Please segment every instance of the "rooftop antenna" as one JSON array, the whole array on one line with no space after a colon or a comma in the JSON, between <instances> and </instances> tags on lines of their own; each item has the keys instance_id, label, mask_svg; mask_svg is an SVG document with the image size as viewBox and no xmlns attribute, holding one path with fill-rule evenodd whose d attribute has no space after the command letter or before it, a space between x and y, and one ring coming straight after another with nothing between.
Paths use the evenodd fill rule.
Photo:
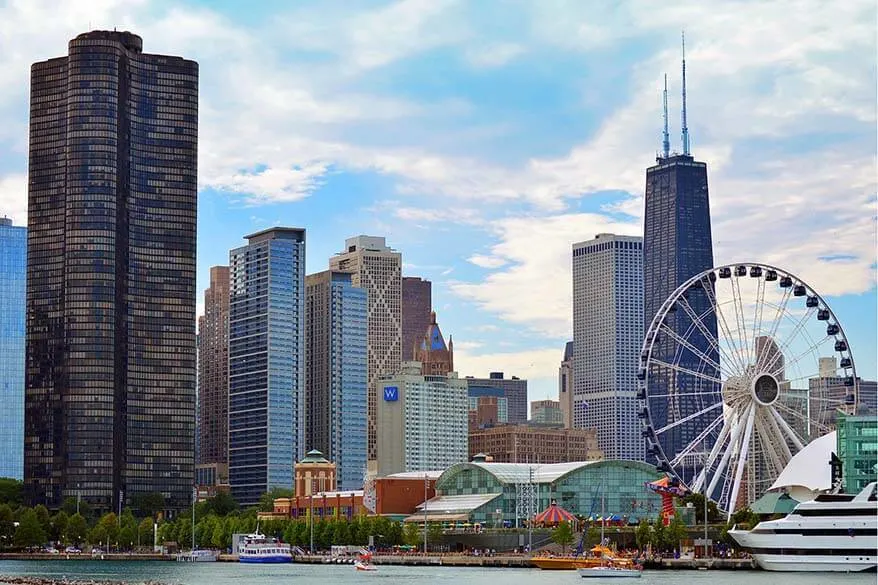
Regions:
<instances>
[{"instance_id":1,"label":"rooftop antenna","mask_svg":"<svg viewBox=\"0 0 878 585\"><path fill-rule=\"evenodd\" d=\"M689 136L687 122L686 99L686 71L685 48L685 31L681 32L682 44L682 113L681 118L683 155L689 155L690 153Z\"/></svg>"},{"instance_id":2,"label":"rooftop antenna","mask_svg":"<svg viewBox=\"0 0 878 585\"><path fill-rule=\"evenodd\" d=\"M663 139L662 146L663 158L668 158L670 149L668 125L668 98L667 75L665 73L664 78L663 105Z\"/></svg>"}]
</instances>

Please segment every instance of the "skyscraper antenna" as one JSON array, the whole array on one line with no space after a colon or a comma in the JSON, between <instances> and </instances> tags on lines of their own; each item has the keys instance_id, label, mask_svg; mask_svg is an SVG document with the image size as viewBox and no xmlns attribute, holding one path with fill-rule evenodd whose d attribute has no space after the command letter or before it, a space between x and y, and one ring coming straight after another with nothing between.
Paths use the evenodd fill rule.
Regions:
<instances>
[{"instance_id":1,"label":"skyscraper antenna","mask_svg":"<svg viewBox=\"0 0 878 585\"><path fill-rule=\"evenodd\" d=\"M685 31L681 32L682 46L682 112L681 116L682 134L682 139L683 155L690 155L690 149L689 136L687 122L686 86L686 71L685 48Z\"/></svg>"},{"instance_id":2,"label":"skyscraper antenna","mask_svg":"<svg viewBox=\"0 0 878 585\"><path fill-rule=\"evenodd\" d=\"M665 74L664 77L663 106L663 135L662 148L663 158L668 158L670 149L668 123L668 97L667 74Z\"/></svg>"}]
</instances>

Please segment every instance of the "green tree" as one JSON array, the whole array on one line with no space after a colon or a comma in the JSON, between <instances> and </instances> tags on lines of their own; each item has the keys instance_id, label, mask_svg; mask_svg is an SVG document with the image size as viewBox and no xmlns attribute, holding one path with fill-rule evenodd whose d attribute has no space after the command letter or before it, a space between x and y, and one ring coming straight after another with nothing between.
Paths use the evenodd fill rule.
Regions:
<instances>
[{"instance_id":1,"label":"green tree","mask_svg":"<svg viewBox=\"0 0 878 585\"><path fill-rule=\"evenodd\" d=\"M653 547L661 551L666 550L665 533L665 527L662 518L658 516L652 526L653 530L651 532L651 543Z\"/></svg>"},{"instance_id":2,"label":"green tree","mask_svg":"<svg viewBox=\"0 0 878 585\"><path fill-rule=\"evenodd\" d=\"M51 539L62 544L65 540L65 533L68 521L69 521L68 515L62 510L52 517L51 522L50 535Z\"/></svg>"},{"instance_id":3,"label":"green tree","mask_svg":"<svg viewBox=\"0 0 878 585\"><path fill-rule=\"evenodd\" d=\"M142 519L137 528L139 546L152 546L154 533L153 518L147 517Z\"/></svg>"},{"instance_id":4,"label":"green tree","mask_svg":"<svg viewBox=\"0 0 878 585\"><path fill-rule=\"evenodd\" d=\"M258 510L262 512L271 512L274 508L274 500L278 498L290 498L294 496L293 490L285 488L273 488L270 490L262 494L259 501Z\"/></svg>"},{"instance_id":5,"label":"green tree","mask_svg":"<svg viewBox=\"0 0 878 585\"><path fill-rule=\"evenodd\" d=\"M665 529L664 536L666 546L677 551L680 546L680 541L686 538L687 534L687 528L679 517L676 515L669 525Z\"/></svg>"},{"instance_id":6,"label":"green tree","mask_svg":"<svg viewBox=\"0 0 878 585\"><path fill-rule=\"evenodd\" d=\"M406 523L403 532L403 540L406 545L413 546L418 546L422 540L421 532L418 526L415 522Z\"/></svg>"},{"instance_id":7,"label":"green tree","mask_svg":"<svg viewBox=\"0 0 878 585\"><path fill-rule=\"evenodd\" d=\"M442 524L438 522L433 522L428 525L428 543L431 548L435 549L441 545L443 540L443 531Z\"/></svg>"},{"instance_id":8,"label":"green tree","mask_svg":"<svg viewBox=\"0 0 878 585\"><path fill-rule=\"evenodd\" d=\"M752 529L759 522L759 518L748 506L733 513L730 519L729 524L736 525L741 529Z\"/></svg>"},{"instance_id":9,"label":"green tree","mask_svg":"<svg viewBox=\"0 0 878 585\"><path fill-rule=\"evenodd\" d=\"M80 514L74 513L69 519L66 526L64 540L73 545L78 546L85 540L87 531L87 523L84 517Z\"/></svg>"},{"instance_id":10,"label":"green tree","mask_svg":"<svg viewBox=\"0 0 878 585\"><path fill-rule=\"evenodd\" d=\"M0 504L8 504L10 508L18 506L23 503L23 482L12 478L0 478Z\"/></svg>"},{"instance_id":11,"label":"green tree","mask_svg":"<svg viewBox=\"0 0 878 585\"><path fill-rule=\"evenodd\" d=\"M212 512L218 516L223 517L239 509L239 505L235 499L227 492L219 492L217 495L204 502L205 506L204 512L208 514Z\"/></svg>"},{"instance_id":12,"label":"green tree","mask_svg":"<svg viewBox=\"0 0 878 585\"><path fill-rule=\"evenodd\" d=\"M139 517L146 517L155 518L159 512L164 512L166 503L164 496L158 492L150 492L146 493L141 493L134 495L131 499L131 503L136 512Z\"/></svg>"},{"instance_id":13,"label":"green tree","mask_svg":"<svg viewBox=\"0 0 878 585\"><path fill-rule=\"evenodd\" d=\"M105 541L110 545L116 544L118 542L119 526L119 522L115 513L110 512L103 515L98 522L98 526L101 526L105 535Z\"/></svg>"},{"instance_id":14,"label":"green tree","mask_svg":"<svg viewBox=\"0 0 878 585\"><path fill-rule=\"evenodd\" d=\"M15 532L13 541L16 547L22 548L39 546L45 543L47 538L46 533L42 527L35 511L27 508L22 514L19 521L19 525Z\"/></svg>"},{"instance_id":15,"label":"green tree","mask_svg":"<svg viewBox=\"0 0 878 585\"><path fill-rule=\"evenodd\" d=\"M91 507L86 500L82 499L81 498L77 506L77 497L66 497L61 508L69 517L79 513L85 518L90 518L92 513Z\"/></svg>"},{"instance_id":16,"label":"green tree","mask_svg":"<svg viewBox=\"0 0 878 585\"><path fill-rule=\"evenodd\" d=\"M562 547L562 554L566 553L566 549L573 543L574 537L572 528L568 522L562 522L552 531L552 540L554 542Z\"/></svg>"},{"instance_id":17,"label":"green tree","mask_svg":"<svg viewBox=\"0 0 878 585\"><path fill-rule=\"evenodd\" d=\"M5 504L0 504L0 548L4 548L10 546L12 543L15 531L13 512L10 506L4 503Z\"/></svg>"},{"instance_id":18,"label":"green tree","mask_svg":"<svg viewBox=\"0 0 878 585\"><path fill-rule=\"evenodd\" d=\"M51 530L51 517L49 512L45 505L39 504L33 508L35 514L43 530L47 534L49 534Z\"/></svg>"},{"instance_id":19,"label":"green tree","mask_svg":"<svg viewBox=\"0 0 878 585\"><path fill-rule=\"evenodd\" d=\"M98 522L92 529L88 531L87 539L88 543L95 547L104 547L108 545L108 536L105 527Z\"/></svg>"},{"instance_id":20,"label":"green tree","mask_svg":"<svg viewBox=\"0 0 878 585\"><path fill-rule=\"evenodd\" d=\"M223 518L222 520L217 521L213 529L210 542L212 547L222 549L229 547L228 541L231 539L227 537L226 527L227 523ZM285 538L283 539L287 542L293 542L285 533Z\"/></svg>"},{"instance_id":21,"label":"green tree","mask_svg":"<svg viewBox=\"0 0 878 585\"><path fill-rule=\"evenodd\" d=\"M635 530L635 540L639 549L645 549L650 542L650 524L646 519L642 519Z\"/></svg>"},{"instance_id":22,"label":"green tree","mask_svg":"<svg viewBox=\"0 0 878 585\"><path fill-rule=\"evenodd\" d=\"M381 546L397 546L404 543L404 539L402 523L398 522L392 522L388 519L382 517L380 520L386 521L386 528L383 528L383 523L381 522L376 523L377 534L384 536L376 537L376 542L381 541Z\"/></svg>"},{"instance_id":23,"label":"green tree","mask_svg":"<svg viewBox=\"0 0 878 585\"><path fill-rule=\"evenodd\" d=\"M683 504L692 504L695 511L696 524L704 524L704 495L700 493L693 493L681 499ZM720 521L721 516L716 505L712 500L708 499L707 513L708 513L708 522L713 523Z\"/></svg>"}]
</instances>

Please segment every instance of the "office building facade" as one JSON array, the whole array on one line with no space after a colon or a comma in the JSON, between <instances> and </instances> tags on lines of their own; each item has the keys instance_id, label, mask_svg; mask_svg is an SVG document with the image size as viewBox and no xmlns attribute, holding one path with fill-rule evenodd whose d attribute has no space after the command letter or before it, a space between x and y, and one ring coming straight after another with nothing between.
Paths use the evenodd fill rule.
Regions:
<instances>
[{"instance_id":1,"label":"office building facade","mask_svg":"<svg viewBox=\"0 0 878 585\"><path fill-rule=\"evenodd\" d=\"M478 378L467 376L466 381L470 388L479 387L489 387L503 389L508 405L508 423L513 424L523 424L527 422L528 416L527 380L521 379L515 376L506 379L503 372L490 372L489 378Z\"/></svg>"},{"instance_id":2,"label":"office building facade","mask_svg":"<svg viewBox=\"0 0 878 585\"><path fill-rule=\"evenodd\" d=\"M492 457L494 462L543 464L598 460L603 458L594 429L565 429L531 426L533 425L503 425L497 427L474 430L469 433L469 455L471 459L480 453Z\"/></svg>"},{"instance_id":3,"label":"office building facade","mask_svg":"<svg viewBox=\"0 0 878 585\"><path fill-rule=\"evenodd\" d=\"M645 331L649 326L662 304L682 284L690 278L713 267L712 242L707 169L706 163L697 161L687 153L657 158L657 164L647 169L646 176L643 255L643 312ZM680 346L669 333L658 335L653 345L652 356L655 361L675 364L676 368L650 372L649 382L652 394L660 396L675 393L680 395L676 412L669 418L667 399L656 399L648 402L650 418L657 427L685 418L721 400L720 388L705 385L704 377L718 377L716 370L704 371L699 352L719 364L719 355L711 341L697 328L691 332L692 322L687 311L679 310L668 314L666 325L675 335L686 339L698 351ZM712 419L709 413L691 419L667 431L662 438L666 456L672 458L685 446L692 442ZM712 338L717 340L717 322L707 290L712 290L713 284L707 283L708 289L694 288L688 292L687 304L695 315L703 315L701 322ZM686 369L702 372L702 378L684 373Z\"/></svg>"},{"instance_id":4,"label":"office building facade","mask_svg":"<svg viewBox=\"0 0 878 585\"><path fill-rule=\"evenodd\" d=\"M637 365L643 338L643 244L641 238L600 233L595 239L573 244L573 389L573 427L581 429L596 429L598 443L607 458L642 460L646 453L637 418Z\"/></svg>"},{"instance_id":5,"label":"office building facade","mask_svg":"<svg viewBox=\"0 0 878 585\"><path fill-rule=\"evenodd\" d=\"M27 227L13 226L11 219L3 216L0 220L0 401L4 405L0 412L0 471L0 478L23 479L24 407L25 367L25 309L27 254Z\"/></svg>"},{"instance_id":6,"label":"office building facade","mask_svg":"<svg viewBox=\"0 0 878 585\"><path fill-rule=\"evenodd\" d=\"M432 307L432 285L431 281L417 277L402 277L402 357L402 361L416 360L415 353L415 346L420 343L427 328L430 324L430 319Z\"/></svg>"},{"instance_id":7,"label":"office building facade","mask_svg":"<svg viewBox=\"0 0 878 585\"><path fill-rule=\"evenodd\" d=\"M502 388L468 386L469 406L469 427L470 431L483 428L489 428L499 425L508 424L508 402Z\"/></svg>"},{"instance_id":8,"label":"office building facade","mask_svg":"<svg viewBox=\"0 0 878 585\"><path fill-rule=\"evenodd\" d=\"M377 402L377 382L379 376L397 373L401 365L402 333L402 305L401 254L387 246L384 237L362 236L346 239L345 250L330 259L330 270L352 273L352 285L366 290L368 299L368 332L367 349L368 353L367 404L367 456L369 460L376 460L375 442L376 438L375 417Z\"/></svg>"},{"instance_id":9,"label":"office building facade","mask_svg":"<svg viewBox=\"0 0 878 585\"><path fill-rule=\"evenodd\" d=\"M263 493L275 487L287 488L293 485L293 463L304 455L305 383L305 229L277 227L246 236L248 244L230 251L229 366L229 476L232 496L243 506L256 505Z\"/></svg>"},{"instance_id":10,"label":"office building facade","mask_svg":"<svg viewBox=\"0 0 878 585\"><path fill-rule=\"evenodd\" d=\"M531 401L531 415L530 424L541 426L563 427L563 415L560 402L552 400Z\"/></svg>"},{"instance_id":11,"label":"office building facade","mask_svg":"<svg viewBox=\"0 0 878 585\"><path fill-rule=\"evenodd\" d=\"M342 490L361 489L366 470L367 456L367 355L368 303L366 290L352 286L351 274L329 270L307 276L305 281L306 295L306 440L308 449L316 449L335 463L338 485Z\"/></svg>"},{"instance_id":12,"label":"office building facade","mask_svg":"<svg viewBox=\"0 0 878 585\"><path fill-rule=\"evenodd\" d=\"M198 384L198 418L197 433L199 450L196 464L228 464L228 356L229 334L229 266L215 266L210 268L210 286L204 293L205 304L204 313L199 319Z\"/></svg>"},{"instance_id":13,"label":"office building facade","mask_svg":"<svg viewBox=\"0 0 878 585\"><path fill-rule=\"evenodd\" d=\"M377 475L382 476L404 472L415 472L441 469L467 460L468 392L467 382L461 379L453 372L446 376L426 376L421 373L421 363L404 361L399 374L382 378L379 382L380 399L377 408Z\"/></svg>"},{"instance_id":14,"label":"office building facade","mask_svg":"<svg viewBox=\"0 0 878 585\"><path fill-rule=\"evenodd\" d=\"M58 509L65 497L81 496L97 510L116 510L120 501L148 492L164 493L169 510L187 507L192 500L196 363L195 320L195 267L197 187L198 63L177 57L142 53L142 38L129 32L93 31L70 40L68 55L33 64L31 74L29 164L26 384L25 397L25 480L28 502Z\"/></svg>"},{"instance_id":15,"label":"office building facade","mask_svg":"<svg viewBox=\"0 0 878 585\"><path fill-rule=\"evenodd\" d=\"M562 412L562 420L564 428L573 428L573 367L574 359L573 342L570 341L565 344L565 348L561 364L559 368L559 401Z\"/></svg>"}]
</instances>

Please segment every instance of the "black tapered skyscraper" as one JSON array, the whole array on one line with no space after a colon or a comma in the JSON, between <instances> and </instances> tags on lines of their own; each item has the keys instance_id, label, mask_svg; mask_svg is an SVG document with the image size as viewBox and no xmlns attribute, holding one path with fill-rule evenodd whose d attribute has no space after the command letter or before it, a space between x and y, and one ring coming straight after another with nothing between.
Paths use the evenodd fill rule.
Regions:
<instances>
[{"instance_id":1,"label":"black tapered skyscraper","mask_svg":"<svg viewBox=\"0 0 878 585\"><path fill-rule=\"evenodd\" d=\"M66 497L80 496L99 510L117 509L120 496L128 503L139 494L162 492L171 511L190 505L192 491L195 385L195 280L198 63L177 57L142 53L142 38L129 32L91 31L69 41L69 55L33 64L31 75L25 432L25 485L29 503L58 508Z\"/></svg>"}]
</instances>

